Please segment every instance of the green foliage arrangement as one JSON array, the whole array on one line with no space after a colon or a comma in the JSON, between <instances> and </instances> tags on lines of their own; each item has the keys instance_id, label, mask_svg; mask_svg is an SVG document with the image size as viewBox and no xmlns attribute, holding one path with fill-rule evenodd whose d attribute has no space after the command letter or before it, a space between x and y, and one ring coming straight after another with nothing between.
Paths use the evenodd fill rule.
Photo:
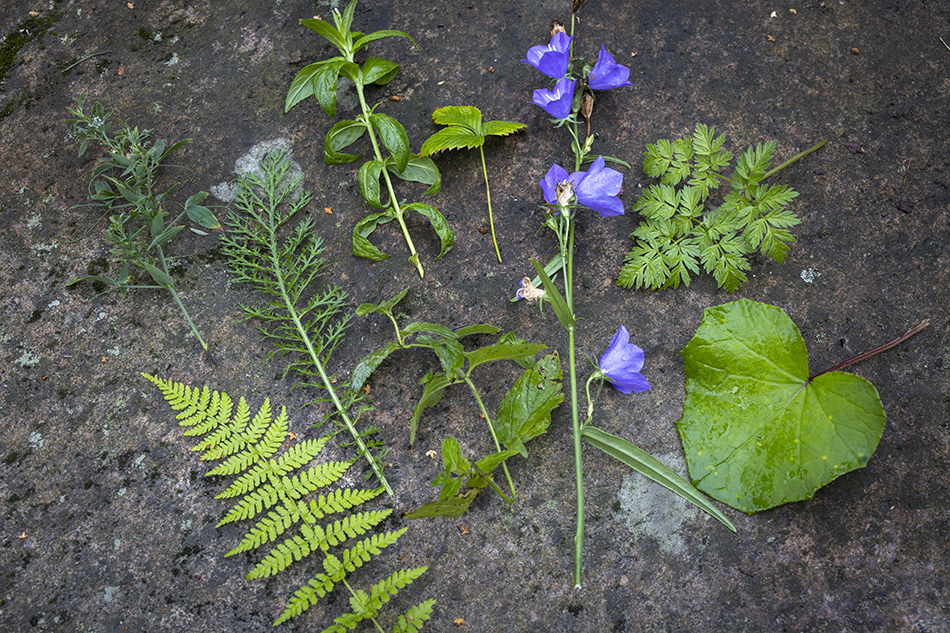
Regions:
<instances>
[{"instance_id":1,"label":"green foliage arrangement","mask_svg":"<svg viewBox=\"0 0 950 633\"><path fill-rule=\"evenodd\" d=\"M270 296L270 302L264 307L241 306L246 318L259 320L261 333L278 348L270 355L291 356L283 376L293 372L301 377L298 385L314 387L328 395L318 400L331 402L333 408L330 417L349 431L360 455L366 458L380 483L391 497L393 492L384 475L382 465L385 448L374 455L373 450L381 448L381 443L372 437L378 430L374 427L358 432L357 423L370 408L360 404L363 393L345 384L337 388L327 367L331 354L342 341L350 320L342 312L346 304L346 293L335 285L319 291L314 288L326 265L322 240L316 233L313 220L309 217L290 228L290 220L310 203L310 191L295 198L302 177L289 178L289 162L281 152L272 152L261 161L262 175L248 174L241 178L235 204L236 210L228 213L226 234L220 240L234 279ZM355 416L349 414L356 407Z\"/></svg>"},{"instance_id":2,"label":"green foliage arrangement","mask_svg":"<svg viewBox=\"0 0 950 633\"><path fill-rule=\"evenodd\" d=\"M381 305L363 304L356 310L359 316L375 313L387 316L394 326L397 338L361 361L353 371L352 384L355 389L363 385L376 368L396 351L420 348L432 350L439 359L442 371L429 372L420 380L424 390L410 421L410 446L414 443L419 422L425 409L436 405L450 386L464 384L469 387L489 428L496 451L475 462L463 458L459 444L454 437L448 436L442 443L443 472L436 477L432 485L441 487L439 498L407 514L408 518L443 516L458 517L465 513L479 491L489 486L508 502L516 501L516 492L505 461L518 453L527 458L526 442L546 432L551 420L551 412L562 402L560 361L556 353L535 361L535 355L547 346L528 343L511 333L505 334L496 343L465 351L460 340L473 335L494 335L500 332L498 328L485 324L472 325L455 331L435 323L417 322L401 328L393 313L394 308L407 294L408 288ZM485 406L471 375L476 368L503 360L512 360L526 369L505 396L493 420ZM500 465L505 473L511 496L506 495L493 481L491 472Z\"/></svg>"},{"instance_id":3,"label":"green foliage arrangement","mask_svg":"<svg viewBox=\"0 0 950 633\"><path fill-rule=\"evenodd\" d=\"M748 148L738 159L732 175L728 177L720 172L730 164L733 155L723 149L725 135L715 136L715 129L698 123L692 136L648 145L644 161L644 171L651 177L660 179L660 184L650 186L632 207L644 218L632 235L636 245L627 255L617 283L624 287L659 289L690 284L691 275L700 274L700 266L715 278L720 287L732 293L747 279L745 273L751 266L749 258L757 253L782 263L794 238L789 230L801 221L788 205L798 194L788 186L762 184L766 179L824 145L823 141L769 171L775 148L775 141ZM718 188L722 180L732 186L717 210L706 210L711 191Z\"/></svg>"},{"instance_id":4,"label":"green foliage arrangement","mask_svg":"<svg viewBox=\"0 0 950 633\"><path fill-rule=\"evenodd\" d=\"M424 142L418 155L425 157L446 149L479 148L483 173L485 182L490 224L493 242L499 264L502 260L496 237L491 206L491 197L483 146L488 136L506 136L525 128L525 124L503 121L495 121L483 122L481 110L472 106L450 106L436 109L433 113L433 121L440 125L449 126L437 132Z\"/></svg>"},{"instance_id":5,"label":"green foliage arrangement","mask_svg":"<svg viewBox=\"0 0 950 633\"><path fill-rule=\"evenodd\" d=\"M441 242L439 258L446 254L454 242L454 233L440 212L432 206L417 202L405 204L396 197L392 177L429 185L426 195L438 192L441 187L441 175L432 160L412 153L406 130L394 117L376 111L380 104L368 107L364 91L366 86L388 84L398 73L399 65L387 60L370 56L361 66L354 62L355 54L372 42L387 37L405 37L416 43L408 34L395 30L384 30L366 34L350 30L358 0L352 0L342 14L333 8L334 25L317 18L301 20L301 24L315 31L339 50L341 55L308 65L296 75L288 91L285 103L285 112L311 95L316 98L328 116L334 117L339 76L345 77L354 82L362 113L355 119L337 122L325 136L324 158L327 164L349 163L358 159L360 155L341 152L366 134L369 138L375 156L360 167L358 177L361 193L370 206L383 211L366 216L355 225L352 242L354 255L380 261L388 257L367 239L378 226L397 220L410 251L410 260L422 278L424 270L405 222L406 211L415 211L429 219ZM390 153L387 157L382 154L381 145ZM382 198L381 178L386 194Z\"/></svg>"},{"instance_id":6,"label":"green foliage arrangement","mask_svg":"<svg viewBox=\"0 0 950 633\"><path fill-rule=\"evenodd\" d=\"M707 309L697 333L681 352L686 370L686 398L683 415L678 424L688 462L690 475L696 487L731 507L750 514L790 502L811 498L815 491L841 475L866 465L877 447L887 419L875 387L865 379L838 370L901 343L927 326L925 321L896 340L815 375L809 374L807 348L796 326L780 308L744 299Z\"/></svg>"},{"instance_id":7,"label":"green foliage arrangement","mask_svg":"<svg viewBox=\"0 0 950 633\"><path fill-rule=\"evenodd\" d=\"M425 566L397 571L372 586L369 591L353 589L345 578L396 542L407 530L388 531L363 538L337 555L330 553L330 548L358 538L385 520L393 510L349 512L381 494L383 490L340 488L313 498L312 493L337 483L354 461L326 462L302 470L318 456L329 438L300 441L278 454L289 437L286 408L274 420L268 399L253 417L243 396L235 409L229 395L142 374L159 389L174 411L187 436L201 438L195 448L203 461L223 460L205 476L235 476L233 483L215 498L238 500L216 527L246 519L256 523L226 556L255 550L269 543L277 543L246 577L250 579L271 577L315 552L323 554L322 571L295 592L275 622L275 626L306 611L342 583L350 593L350 611L337 617L323 633L340 633L354 628L360 621L371 620L379 632L383 630L376 619L383 604L428 570ZM426 600L398 618L393 633L418 632L430 616L435 600ZM343 513L344 517L320 526L318 520ZM294 528L297 534L285 537Z\"/></svg>"},{"instance_id":8,"label":"green foliage arrangement","mask_svg":"<svg viewBox=\"0 0 950 633\"><path fill-rule=\"evenodd\" d=\"M208 347L179 297L176 283L169 270L171 258L166 256L164 247L186 227L178 223L185 217L207 229L220 229L221 225L210 210L201 204L209 194L202 191L187 198L181 211L174 216L166 211L167 197L176 186L160 191L157 187L158 172L167 156L188 142L184 139L166 148L164 141L149 142L150 130L139 130L120 120L111 135L109 116L97 101L86 114L82 97L76 107L67 110L77 118L68 121L74 124L73 135L80 143L79 156L84 155L90 142L100 143L109 154L101 159L93 174L91 196L94 206L103 207L110 220L104 235L113 246L111 253L121 265L118 280L93 274L68 282L67 287L87 280L105 284L109 290L118 290L122 297L131 289L164 289L170 293L202 347L207 353ZM147 274L156 285L142 284L136 281L136 269ZM193 228L196 233L207 234Z\"/></svg>"}]
</instances>

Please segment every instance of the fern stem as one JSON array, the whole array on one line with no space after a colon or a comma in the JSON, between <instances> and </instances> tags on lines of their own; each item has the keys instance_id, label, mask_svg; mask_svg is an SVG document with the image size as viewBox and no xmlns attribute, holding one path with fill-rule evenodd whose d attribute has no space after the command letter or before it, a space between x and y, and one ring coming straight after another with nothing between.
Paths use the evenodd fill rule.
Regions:
<instances>
[{"instance_id":1,"label":"fern stem","mask_svg":"<svg viewBox=\"0 0 950 633\"><path fill-rule=\"evenodd\" d=\"M792 164L817 150L827 143L827 139L824 139L812 147L796 155L768 172L764 175L763 180L767 179L771 176Z\"/></svg>"},{"instance_id":2,"label":"fern stem","mask_svg":"<svg viewBox=\"0 0 950 633\"><path fill-rule=\"evenodd\" d=\"M491 231L494 246L499 263L502 263L502 259L496 237L492 211L490 191L486 163L482 144L479 147L481 158L482 167L486 188L486 193Z\"/></svg>"},{"instance_id":3,"label":"fern stem","mask_svg":"<svg viewBox=\"0 0 950 633\"><path fill-rule=\"evenodd\" d=\"M399 224L411 254L409 261L414 264L421 278L424 278L424 270L405 222L403 211L399 205L387 167L381 168L381 170L394 212L395 218ZM361 82L358 81L354 83L358 94L365 125L377 160L383 165L384 161L370 119L370 113L365 99Z\"/></svg>"},{"instance_id":4,"label":"fern stem","mask_svg":"<svg viewBox=\"0 0 950 633\"><path fill-rule=\"evenodd\" d=\"M341 581L346 587L355 600L359 600L359 596L352 588L344 576ZM368 619L372 621L375 626L376 630L380 633L385 633L384 629L381 626L374 617L368 615ZM366 605L361 605L365 608Z\"/></svg>"}]
</instances>

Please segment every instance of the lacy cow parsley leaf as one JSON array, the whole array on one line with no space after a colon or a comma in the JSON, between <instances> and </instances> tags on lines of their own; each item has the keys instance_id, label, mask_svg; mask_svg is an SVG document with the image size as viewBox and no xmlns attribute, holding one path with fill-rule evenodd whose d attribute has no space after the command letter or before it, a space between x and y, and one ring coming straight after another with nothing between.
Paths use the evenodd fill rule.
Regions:
<instances>
[{"instance_id":1,"label":"lacy cow parsley leaf","mask_svg":"<svg viewBox=\"0 0 950 633\"><path fill-rule=\"evenodd\" d=\"M678 423L692 479L698 489L736 509L750 514L789 502L811 498L815 491L844 473L865 466L879 443L887 419L877 392L871 382L852 374L832 370L811 378L805 344L796 326L780 308L743 299L705 310L701 327L681 353L685 365L687 394L682 418Z\"/></svg>"}]
</instances>

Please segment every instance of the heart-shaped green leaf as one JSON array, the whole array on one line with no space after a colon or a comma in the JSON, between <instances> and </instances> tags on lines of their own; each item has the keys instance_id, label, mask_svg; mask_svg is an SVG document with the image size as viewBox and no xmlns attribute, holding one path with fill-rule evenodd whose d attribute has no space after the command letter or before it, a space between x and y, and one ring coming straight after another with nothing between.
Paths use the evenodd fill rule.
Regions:
<instances>
[{"instance_id":1,"label":"heart-shaped green leaf","mask_svg":"<svg viewBox=\"0 0 950 633\"><path fill-rule=\"evenodd\" d=\"M695 336L681 352L686 370L686 397L683 416L678 423L692 479L698 489L742 512L753 513L782 504L810 498L816 490L843 474L865 466L879 443L887 418L874 385L852 373L830 372L811 378L805 344L796 326L780 308L743 299L705 310L703 320Z\"/></svg>"}]
</instances>

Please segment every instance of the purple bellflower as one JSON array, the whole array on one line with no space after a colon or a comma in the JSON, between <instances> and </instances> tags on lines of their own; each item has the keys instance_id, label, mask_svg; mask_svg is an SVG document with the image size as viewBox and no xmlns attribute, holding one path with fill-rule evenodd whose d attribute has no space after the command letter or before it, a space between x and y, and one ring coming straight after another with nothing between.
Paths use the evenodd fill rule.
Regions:
<instances>
[{"instance_id":1,"label":"purple bellflower","mask_svg":"<svg viewBox=\"0 0 950 633\"><path fill-rule=\"evenodd\" d=\"M596 63L590 73L588 80L589 87L593 90L607 90L624 86L632 86L633 84L628 81L630 70L624 66L617 64L614 59L606 50L603 44L601 52Z\"/></svg>"},{"instance_id":2,"label":"purple bellflower","mask_svg":"<svg viewBox=\"0 0 950 633\"><path fill-rule=\"evenodd\" d=\"M623 174L606 167L604 158L600 155L586 172L575 172L569 175L561 166L554 164L539 183L543 191L545 200L550 204L561 204L558 199L558 185L567 182L571 185L577 204L591 209L600 213L601 217L610 217L624 214L623 204L618 196L622 187Z\"/></svg>"},{"instance_id":3,"label":"purple bellflower","mask_svg":"<svg viewBox=\"0 0 950 633\"><path fill-rule=\"evenodd\" d=\"M527 53L527 59L521 61L527 63L549 77L556 79L561 79L567 74L572 37L568 37L566 33L558 32L553 36L548 45L540 45L531 47Z\"/></svg>"},{"instance_id":4,"label":"purple bellflower","mask_svg":"<svg viewBox=\"0 0 950 633\"><path fill-rule=\"evenodd\" d=\"M639 347L629 342L629 334L625 326L621 325L599 362L599 370L613 386L624 394L639 393L650 390L650 386L646 378L638 372L644 365L644 351Z\"/></svg>"},{"instance_id":5,"label":"purple bellflower","mask_svg":"<svg viewBox=\"0 0 950 633\"><path fill-rule=\"evenodd\" d=\"M532 103L544 109L548 114L557 119L565 119L570 114L576 80L570 80L567 76L558 81L553 90L541 89L534 90Z\"/></svg>"}]
</instances>

